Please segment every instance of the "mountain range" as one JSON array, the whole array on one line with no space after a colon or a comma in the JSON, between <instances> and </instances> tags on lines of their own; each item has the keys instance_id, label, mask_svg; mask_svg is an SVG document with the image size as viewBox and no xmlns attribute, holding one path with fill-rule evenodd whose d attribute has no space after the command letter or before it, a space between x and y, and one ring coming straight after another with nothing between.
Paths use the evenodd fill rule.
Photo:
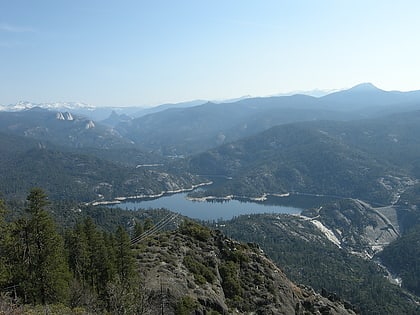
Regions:
<instances>
[{"instance_id":1,"label":"mountain range","mask_svg":"<svg viewBox=\"0 0 420 315\"><path fill-rule=\"evenodd\" d=\"M120 133L142 147L167 155L189 155L266 130L271 127L281 124L301 121L322 120L334 120L345 121L364 118L373 118L393 113L420 109L420 92L390 92L381 90L370 84L361 84L350 89L333 93L319 98L303 95L284 96L261 98L249 98L231 103L216 104L211 102L198 106L186 108L172 108L159 112L140 117L121 124L115 127Z\"/></svg>"},{"instance_id":2,"label":"mountain range","mask_svg":"<svg viewBox=\"0 0 420 315\"><path fill-rule=\"evenodd\" d=\"M380 313L416 313L415 302L419 291L417 266L418 262L415 246L419 242L420 220L420 91L405 92L380 90L370 83L318 97L298 95L257 98L247 97L225 103L196 101L179 104L164 104L153 109L130 108L125 111L115 108L92 108L79 103L36 105L24 102L0 112L0 191L7 200L22 201L31 187L42 186L54 203L64 201L90 205L109 202L118 198L154 196L193 189L197 185L210 182L213 176L225 177L225 181L191 193L195 197L224 197L261 200L271 195L284 196L314 195L334 198L315 207L304 209L299 216L246 216L223 222L207 223L237 239L258 244L292 280L314 287L319 291L334 292L356 304L363 312L375 314L375 305L381 304ZM188 253L204 247L222 256L218 235L211 232L211 237L217 244L188 240L172 258L168 256L171 242L184 237L177 234L169 234L161 237L172 241L149 240L149 246L155 245L153 255L142 247L137 248L144 259L145 277L160 270L157 261L166 261L169 266L184 263ZM225 312L228 304L238 308L246 306L244 298L214 296L213 300L205 296L205 288L220 293L224 285L220 274L212 285L200 283L207 273L201 266L206 262L194 255L194 265L188 272L203 273L201 278L186 273L181 277L168 268L177 283L173 290L184 290L183 280L188 279L190 294L203 310L210 304ZM235 261L243 268L237 283L247 284L250 277L259 278L255 272L268 266L247 247L246 254L260 262ZM316 298L306 289L295 290L292 284L291 292L298 294L285 304L289 308L294 305L304 313L305 307L314 307L304 298L314 299L332 307L326 299ZM249 287L246 302L253 301L265 312L279 309L277 304L262 304L274 294L267 293L265 300ZM269 279L276 281L284 276L270 266L270 271L278 274ZM122 223L129 229L133 221L125 216ZM215 259L217 270L229 262ZM231 252L243 246L232 242ZM181 296L171 292L173 301ZM394 279L392 285L384 276ZM156 293L160 283L154 283Z\"/></svg>"},{"instance_id":3,"label":"mountain range","mask_svg":"<svg viewBox=\"0 0 420 315\"><path fill-rule=\"evenodd\" d=\"M99 159L131 167L143 164L164 164L166 169L174 171L182 169L184 173L207 174L231 176L235 178L215 193L219 195L232 193L241 196L259 196L265 193L279 193L302 192L360 198L380 202L392 201L404 187L414 182L420 171L418 145L419 137L416 126L419 122L420 92L408 92L383 91L370 84L361 84L348 90L335 92L319 98L303 95L260 98L247 98L231 103L185 104L185 108L173 108L169 105L156 112L137 118L112 113L108 120L102 123L68 111L49 110L36 107L19 111L0 111L0 132L37 140L41 146L55 146L53 150L78 154L93 155ZM76 107L84 107L79 104L72 104Z\"/></svg>"}]
</instances>

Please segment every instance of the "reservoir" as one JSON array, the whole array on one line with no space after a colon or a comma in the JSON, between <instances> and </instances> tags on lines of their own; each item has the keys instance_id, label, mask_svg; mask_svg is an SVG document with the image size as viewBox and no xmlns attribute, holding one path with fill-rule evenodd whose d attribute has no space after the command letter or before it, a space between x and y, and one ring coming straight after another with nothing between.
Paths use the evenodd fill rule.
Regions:
<instances>
[{"instance_id":1,"label":"reservoir","mask_svg":"<svg viewBox=\"0 0 420 315\"><path fill-rule=\"evenodd\" d=\"M217 201L192 201L187 198L188 193L175 193L177 194L168 195L155 199L151 199L135 201L126 201L116 205L110 206L129 210L165 208L191 218L209 221L221 219L228 220L236 216L247 214L269 213L300 214L303 208L316 207L325 202L325 198L316 197L314 196L292 195L288 197L268 196L266 201L250 201L246 199L240 199Z\"/></svg>"}]
</instances>

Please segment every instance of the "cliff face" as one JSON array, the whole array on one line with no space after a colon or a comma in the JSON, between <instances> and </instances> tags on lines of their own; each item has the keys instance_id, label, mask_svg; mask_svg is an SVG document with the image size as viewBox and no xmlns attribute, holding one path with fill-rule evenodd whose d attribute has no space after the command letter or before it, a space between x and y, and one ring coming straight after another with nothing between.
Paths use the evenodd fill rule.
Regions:
<instances>
[{"instance_id":1,"label":"cliff face","mask_svg":"<svg viewBox=\"0 0 420 315\"><path fill-rule=\"evenodd\" d=\"M387 245L399 237L399 230L398 217L395 207L390 206L375 208L365 202L355 199L343 199L316 209L307 210L301 213L314 223L318 223L318 227L325 227L324 234L337 245L345 249L349 252L366 258L371 259L375 253L379 252ZM330 232L330 236L325 231Z\"/></svg>"},{"instance_id":2,"label":"cliff face","mask_svg":"<svg viewBox=\"0 0 420 315\"><path fill-rule=\"evenodd\" d=\"M333 296L321 295L306 287L294 285L278 267L263 254L259 247L251 244L245 245L227 238L220 233L211 231L194 223L185 223L176 231L159 234L136 245L136 252L140 271L144 280L145 296L150 314L230 314L355 314L350 305Z\"/></svg>"}]
</instances>

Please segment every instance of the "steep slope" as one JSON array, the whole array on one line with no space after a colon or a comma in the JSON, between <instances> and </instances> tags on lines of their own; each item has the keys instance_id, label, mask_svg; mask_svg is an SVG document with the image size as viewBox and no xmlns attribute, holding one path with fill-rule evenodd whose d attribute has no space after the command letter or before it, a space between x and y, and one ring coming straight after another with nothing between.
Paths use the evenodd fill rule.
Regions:
<instances>
[{"instance_id":1,"label":"steep slope","mask_svg":"<svg viewBox=\"0 0 420 315\"><path fill-rule=\"evenodd\" d=\"M313 127L333 135L343 142L379 158L386 160L394 164L404 168L413 173L416 177L420 177L419 167L420 147L420 130L418 127L420 123L420 110L397 113L392 115L386 115L373 119L369 119L347 122L316 122L312 123Z\"/></svg>"},{"instance_id":2,"label":"steep slope","mask_svg":"<svg viewBox=\"0 0 420 315\"><path fill-rule=\"evenodd\" d=\"M119 125L116 129L142 147L169 155L188 155L200 152L224 143L234 141L247 136L253 135L276 125L301 121L326 120L324 119L345 121L356 119L382 116L386 113L396 113L420 108L420 91L405 92L389 91L383 91L370 84L361 84L350 89L334 93L318 98L302 95L283 96L259 98L249 98L235 102L220 104L209 103L189 108L174 108L145 116Z\"/></svg>"},{"instance_id":3,"label":"steep slope","mask_svg":"<svg viewBox=\"0 0 420 315\"><path fill-rule=\"evenodd\" d=\"M229 141L233 141L245 136L251 135L278 124L296 121L333 118L343 118L343 115L339 116L335 112L320 110L316 107L318 99L302 95L293 95L295 96L246 99L232 103L216 104L211 102L202 105L189 108L175 108L144 116L124 124L120 124L117 128L119 132L129 138L142 147L160 152L165 155L182 155L196 153Z\"/></svg>"},{"instance_id":4,"label":"steep slope","mask_svg":"<svg viewBox=\"0 0 420 315\"><path fill-rule=\"evenodd\" d=\"M399 287L390 283L384 270L374 263L351 254L331 241L331 236L327 233L327 227L321 229L319 224L304 217L273 214L252 215L240 216L234 219L213 224L225 234L240 241L257 243L272 260L283 269L286 275L293 281L311 286L316 290L333 293L348 300L363 314L418 314L418 299L412 297ZM347 220L351 223L353 217L347 213ZM358 222L354 220L355 230ZM355 235L358 231L353 231Z\"/></svg>"},{"instance_id":5,"label":"steep slope","mask_svg":"<svg viewBox=\"0 0 420 315\"><path fill-rule=\"evenodd\" d=\"M177 231L158 235L138 245L136 250L139 263L139 268L145 280L148 292L146 300L149 304L148 309L159 309L166 314L179 314L182 309L185 314L317 314L355 314L350 305L335 298L328 299L305 287L295 285L263 254L257 246L245 245L227 238L217 232L213 232L194 223L186 223Z\"/></svg>"},{"instance_id":6,"label":"steep slope","mask_svg":"<svg viewBox=\"0 0 420 315\"><path fill-rule=\"evenodd\" d=\"M54 199L81 201L90 201L98 199L110 199L120 196L125 196L159 194L163 191L176 190L189 188L198 183L198 178L180 171L175 174L163 171L123 166L92 156L60 151L57 147L31 139L0 133L0 146L3 148L0 153L0 192L9 198L24 198L30 189L35 186L44 188L50 197Z\"/></svg>"},{"instance_id":7,"label":"steep slope","mask_svg":"<svg viewBox=\"0 0 420 315\"><path fill-rule=\"evenodd\" d=\"M400 236L399 229L398 220L393 220L394 217L398 217L398 210L394 207L375 208L363 201L352 199L343 199L341 200L327 204L317 209L309 209L302 212L302 215L312 222L332 240L336 240L336 244L350 252L368 258L372 258L375 253L381 251L382 249Z\"/></svg>"},{"instance_id":8,"label":"steep slope","mask_svg":"<svg viewBox=\"0 0 420 315\"><path fill-rule=\"evenodd\" d=\"M13 112L0 112L0 132L38 140L45 144L53 145L61 151L65 151L80 154L94 155L99 158L127 165L134 166L141 164L152 164L161 163L165 160L160 156L142 150L136 146L129 140L125 139L113 128L93 121L84 117L75 115L68 111L58 112L34 107L32 109ZM129 119L120 116L116 114L115 115L122 119Z\"/></svg>"},{"instance_id":9,"label":"steep slope","mask_svg":"<svg viewBox=\"0 0 420 315\"><path fill-rule=\"evenodd\" d=\"M331 195L342 197L355 197L363 199L387 201L391 199L394 184L391 180L389 187L382 184L380 179L398 173L384 161L347 144L336 134L326 132L317 125L306 123L296 123L274 127L255 136L231 143L192 157L189 162L191 171L198 174L224 175L234 177L222 186L203 193L208 195L215 194L220 196L232 194L239 196L257 197L265 193L281 194L286 193L305 193Z\"/></svg>"},{"instance_id":10,"label":"steep slope","mask_svg":"<svg viewBox=\"0 0 420 315\"><path fill-rule=\"evenodd\" d=\"M109 148L133 146L130 142L122 138L115 130L96 123L89 119L74 115L69 112L57 112L39 108L14 112L0 112L0 132L17 135L44 141L48 141L57 145L73 147L75 148L82 147Z\"/></svg>"},{"instance_id":11,"label":"steep slope","mask_svg":"<svg viewBox=\"0 0 420 315\"><path fill-rule=\"evenodd\" d=\"M320 99L326 108L350 111L358 110L360 111L367 110L366 114L372 114L380 111L393 112L397 112L398 110L410 108L415 105L419 106L420 95L420 91L401 92L397 91L385 91L380 89L369 83L361 83L349 89L332 93L322 97Z\"/></svg>"},{"instance_id":12,"label":"steep slope","mask_svg":"<svg viewBox=\"0 0 420 315\"><path fill-rule=\"evenodd\" d=\"M419 267L420 263L420 225L416 225L400 238L396 240L388 246L380 253L378 255L382 263L390 269L394 275L400 277L402 281L401 283L403 287L420 297L420 271Z\"/></svg>"}]
</instances>

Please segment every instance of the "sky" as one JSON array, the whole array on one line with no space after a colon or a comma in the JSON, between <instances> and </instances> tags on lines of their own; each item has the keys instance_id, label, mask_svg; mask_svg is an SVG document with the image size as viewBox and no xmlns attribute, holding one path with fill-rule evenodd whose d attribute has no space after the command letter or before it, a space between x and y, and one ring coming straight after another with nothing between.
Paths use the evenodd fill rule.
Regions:
<instances>
[{"instance_id":1,"label":"sky","mask_svg":"<svg viewBox=\"0 0 420 315\"><path fill-rule=\"evenodd\" d=\"M237 98L245 95L264 96L300 90L348 88L363 82L370 82L385 90L420 90L420 18L420 1L358 0L257 0L197 0L137 1L77 0L65 1L49 0L0 0L0 104L5 105L21 101L42 102L83 102L97 106L142 106L202 99L209 100Z\"/></svg>"}]
</instances>

